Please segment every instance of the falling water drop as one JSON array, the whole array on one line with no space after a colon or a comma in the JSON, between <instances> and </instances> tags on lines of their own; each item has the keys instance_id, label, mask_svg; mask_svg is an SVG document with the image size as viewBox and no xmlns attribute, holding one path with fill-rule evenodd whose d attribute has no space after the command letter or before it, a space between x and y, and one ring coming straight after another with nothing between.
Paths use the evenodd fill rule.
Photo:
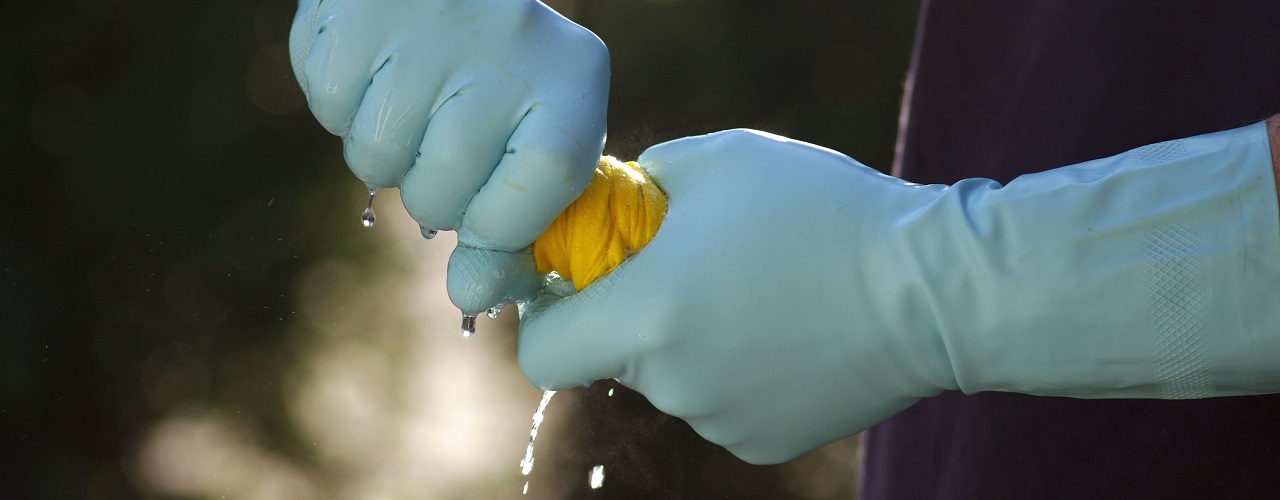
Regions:
<instances>
[{"instance_id":1,"label":"falling water drop","mask_svg":"<svg viewBox=\"0 0 1280 500\"><path fill-rule=\"evenodd\" d=\"M612 388L610 388L607 394L608 397L612 397L614 394L614 389Z\"/></svg>"},{"instance_id":2,"label":"falling water drop","mask_svg":"<svg viewBox=\"0 0 1280 500\"><path fill-rule=\"evenodd\" d=\"M503 306L499 305L489 308L486 312L487 317L491 319L497 319L501 312Z\"/></svg>"},{"instance_id":3,"label":"falling water drop","mask_svg":"<svg viewBox=\"0 0 1280 500\"><path fill-rule=\"evenodd\" d=\"M604 478L604 465L602 464L593 467L589 474L589 485L591 489L598 489L603 486Z\"/></svg>"},{"instance_id":4,"label":"falling water drop","mask_svg":"<svg viewBox=\"0 0 1280 500\"><path fill-rule=\"evenodd\" d=\"M369 189L369 196L367 206L361 214L360 219L363 226L367 228L372 228L376 222L376 214L373 208L373 202L377 189Z\"/></svg>"},{"instance_id":5,"label":"falling water drop","mask_svg":"<svg viewBox=\"0 0 1280 500\"><path fill-rule=\"evenodd\" d=\"M476 330L475 325L477 319L476 315L464 315L462 321L461 329L463 337L470 337L474 335Z\"/></svg>"},{"instance_id":6,"label":"falling water drop","mask_svg":"<svg viewBox=\"0 0 1280 500\"><path fill-rule=\"evenodd\" d=\"M535 440L537 436L540 426L544 419L544 412L549 402L556 391L548 390L544 393L537 409L532 418L532 425L530 433L530 439L527 447L525 456L520 463L522 475L528 476L531 472L534 462L533 453ZM526 481L523 494L527 494L528 488L528 482Z\"/></svg>"}]
</instances>

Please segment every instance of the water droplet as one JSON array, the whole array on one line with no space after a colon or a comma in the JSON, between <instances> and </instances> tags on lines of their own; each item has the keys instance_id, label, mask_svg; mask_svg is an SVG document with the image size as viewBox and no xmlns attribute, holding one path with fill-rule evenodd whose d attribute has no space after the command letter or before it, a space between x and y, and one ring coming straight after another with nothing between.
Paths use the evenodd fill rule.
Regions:
<instances>
[{"instance_id":1,"label":"water droplet","mask_svg":"<svg viewBox=\"0 0 1280 500\"><path fill-rule=\"evenodd\" d=\"M612 397L614 394L614 389L612 388L610 388L607 394L608 397Z\"/></svg>"},{"instance_id":2,"label":"water droplet","mask_svg":"<svg viewBox=\"0 0 1280 500\"><path fill-rule=\"evenodd\" d=\"M433 239L438 233L438 231L424 227L420 227L421 235L426 239Z\"/></svg>"},{"instance_id":3,"label":"water droplet","mask_svg":"<svg viewBox=\"0 0 1280 500\"><path fill-rule=\"evenodd\" d=\"M367 206L361 214L360 219L363 226L367 228L372 228L376 222L376 214L373 208L373 203L374 197L377 191L376 189L369 189L369 196Z\"/></svg>"},{"instance_id":4,"label":"water droplet","mask_svg":"<svg viewBox=\"0 0 1280 500\"><path fill-rule=\"evenodd\" d=\"M503 278L505 275L505 270L500 268L493 270L493 276L497 278Z\"/></svg>"},{"instance_id":5,"label":"water droplet","mask_svg":"<svg viewBox=\"0 0 1280 500\"><path fill-rule=\"evenodd\" d=\"M636 333L636 338L642 341L646 341L648 340L648 336L642 333Z\"/></svg>"},{"instance_id":6,"label":"water droplet","mask_svg":"<svg viewBox=\"0 0 1280 500\"><path fill-rule=\"evenodd\" d=\"M573 282L562 277L556 272L552 271L545 276L543 282L545 290L560 297L567 297L573 295L576 291Z\"/></svg>"},{"instance_id":7,"label":"water droplet","mask_svg":"<svg viewBox=\"0 0 1280 500\"><path fill-rule=\"evenodd\" d=\"M476 315L464 315L462 321L461 329L463 337L470 337L474 335L476 330L475 325L476 319Z\"/></svg>"},{"instance_id":8,"label":"water droplet","mask_svg":"<svg viewBox=\"0 0 1280 500\"><path fill-rule=\"evenodd\" d=\"M527 447L525 456L520 463L522 474L528 476L531 472L534 462L533 455L534 445L540 426L544 419L544 413L549 402L556 391L548 390L544 393L536 411L533 416L529 442ZM528 486L527 481L524 488L524 494L527 494Z\"/></svg>"},{"instance_id":9,"label":"water droplet","mask_svg":"<svg viewBox=\"0 0 1280 500\"><path fill-rule=\"evenodd\" d=\"M491 319L497 319L502 311L502 305L500 305L489 308L486 312L487 317Z\"/></svg>"},{"instance_id":10,"label":"water droplet","mask_svg":"<svg viewBox=\"0 0 1280 500\"><path fill-rule=\"evenodd\" d=\"M604 476L604 465L597 465L590 470L589 477L589 485L591 489L598 489L603 486Z\"/></svg>"}]
</instances>

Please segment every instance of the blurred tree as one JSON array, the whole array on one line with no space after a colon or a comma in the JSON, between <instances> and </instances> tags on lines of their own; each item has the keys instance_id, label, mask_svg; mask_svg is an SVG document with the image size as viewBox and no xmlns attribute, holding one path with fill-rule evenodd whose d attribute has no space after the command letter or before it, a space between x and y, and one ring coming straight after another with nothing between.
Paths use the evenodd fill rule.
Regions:
<instances>
[{"instance_id":1,"label":"blurred tree","mask_svg":"<svg viewBox=\"0 0 1280 500\"><path fill-rule=\"evenodd\" d=\"M291 442L290 426L282 418L279 390L243 390L279 379L289 360L293 341L279 320L294 273L319 256L370 252L346 222L349 195L338 148L301 109L305 106L292 80L284 44L293 5L289 2L223 2L212 4L88 0L77 2L5 2L4 15L13 22L6 32L0 102L6 114L0 150L5 152L4 234L0 250L4 335L0 337L2 469L0 497L134 496L120 466L121 453L156 417L184 403L234 404L256 409L255 422L285 450ZM276 362L226 366L245 357L265 357Z\"/></svg>"}]
</instances>

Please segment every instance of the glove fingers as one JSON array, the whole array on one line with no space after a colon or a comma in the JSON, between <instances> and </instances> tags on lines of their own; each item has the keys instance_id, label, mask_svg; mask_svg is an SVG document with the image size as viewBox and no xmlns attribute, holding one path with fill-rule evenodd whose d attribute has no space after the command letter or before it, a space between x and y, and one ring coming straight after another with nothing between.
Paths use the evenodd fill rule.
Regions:
<instances>
[{"instance_id":1,"label":"glove fingers","mask_svg":"<svg viewBox=\"0 0 1280 500\"><path fill-rule=\"evenodd\" d=\"M312 113L326 130L335 135L345 135L358 108L375 72L385 60L372 44L374 40L356 35L343 37L341 22L322 22L304 64L307 97Z\"/></svg>"},{"instance_id":2,"label":"glove fingers","mask_svg":"<svg viewBox=\"0 0 1280 500\"><path fill-rule=\"evenodd\" d=\"M527 252L509 252L481 249L459 244L450 257L448 268L447 288L451 301L465 314L477 315L492 306L526 300L533 297L542 283L542 276L536 272L532 256Z\"/></svg>"},{"instance_id":3,"label":"glove fingers","mask_svg":"<svg viewBox=\"0 0 1280 500\"><path fill-rule=\"evenodd\" d=\"M468 203L489 179L506 150L507 141L526 109L509 96L514 94L493 86L472 86L457 93L445 101L431 117L417 151L421 154L401 181L401 196L406 209L423 227L438 230L457 229Z\"/></svg>"},{"instance_id":4,"label":"glove fingers","mask_svg":"<svg viewBox=\"0 0 1280 500\"><path fill-rule=\"evenodd\" d=\"M310 1L304 0L299 2L299 7L296 12L289 35L290 60L296 79L304 93L309 93L308 80L305 70L305 64L312 49L317 33L319 17L318 1Z\"/></svg>"},{"instance_id":5,"label":"glove fingers","mask_svg":"<svg viewBox=\"0 0 1280 500\"><path fill-rule=\"evenodd\" d=\"M736 149L730 144L738 136L747 132L736 130L730 130L703 135L686 137L655 145L647 149L637 158L637 162L669 196L677 196L686 186L695 183L697 175L733 175L733 172L718 172L712 169L696 168L700 165L734 165L734 163L724 161L722 157L730 150Z\"/></svg>"},{"instance_id":6,"label":"glove fingers","mask_svg":"<svg viewBox=\"0 0 1280 500\"><path fill-rule=\"evenodd\" d=\"M848 178L856 172L860 177L852 180L859 182L881 182L899 186L902 181L880 173L836 151L760 131L744 129L732 129L699 136L687 137L652 146L640 155L637 162L669 196L678 196L687 189L724 184L736 179L783 175L821 175ZM807 169L803 172L779 170L781 169ZM722 168L705 168L714 165Z\"/></svg>"},{"instance_id":7,"label":"glove fingers","mask_svg":"<svg viewBox=\"0 0 1280 500\"><path fill-rule=\"evenodd\" d=\"M371 186L387 188L397 186L412 165L438 93L438 85L424 76L400 68L401 61L394 57L384 63L373 77L355 114L351 129L346 137L344 153L348 164L357 176Z\"/></svg>"},{"instance_id":8,"label":"glove fingers","mask_svg":"<svg viewBox=\"0 0 1280 500\"><path fill-rule=\"evenodd\" d=\"M489 181L478 192L467 208L459 238L466 243L508 250L524 248L534 241L566 206L580 195L590 178L603 147L605 120L603 103L535 104L523 118L506 144L506 154L502 157ZM608 96L584 94L583 99L602 99Z\"/></svg>"}]
</instances>

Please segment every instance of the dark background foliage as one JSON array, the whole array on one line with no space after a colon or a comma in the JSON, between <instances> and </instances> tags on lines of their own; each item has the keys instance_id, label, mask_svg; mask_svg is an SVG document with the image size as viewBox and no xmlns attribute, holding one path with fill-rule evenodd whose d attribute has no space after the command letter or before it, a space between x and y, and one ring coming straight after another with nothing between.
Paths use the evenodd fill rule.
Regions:
<instances>
[{"instance_id":1,"label":"dark background foliage","mask_svg":"<svg viewBox=\"0 0 1280 500\"><path fill-rule=\"evenodd\" d=\"M308 113L287 61L287 35L295 4L287 0L194 2L139 0L10 1L0 2L0 173L0 455L0 498L216 497L215 491L165 490L136 472L140 450L159 422L195 407L236 413L236 425L272 456L315 480L311 496L344 497L340 483L291 415L289 375L311 352L317 335L297 319L298 295L308 293L304 274L320 262L336 262L372 277L398 268L406 257L384 249L354 222L362 203L359 185L344 169L339 142L324 132ZM818 1L612 0L552 3L563 13L597 33L609 45L614 65L608 153L629 159L655 142L730 127L758 128L837 149L883 171L888 167L918 2ZM603 490L562 487L561 496L849 498L855 469L851 462L841 467L749 466L697 438L682 422L657 413L637 394L603 383L565 399L570 431L550 452L548 471L572 471L573 481L593 463L615 464ZM506 346L501 364L514 365L512 332L495 332ZM486 496L418 490L409 497ZM501 452L517 458L523 442ZM611 400L602 395L611 387L621 392ZM832 485L819 491L796 483ZM403 210L389 202L382 211Z\"/></svg>"}]
</instances>

